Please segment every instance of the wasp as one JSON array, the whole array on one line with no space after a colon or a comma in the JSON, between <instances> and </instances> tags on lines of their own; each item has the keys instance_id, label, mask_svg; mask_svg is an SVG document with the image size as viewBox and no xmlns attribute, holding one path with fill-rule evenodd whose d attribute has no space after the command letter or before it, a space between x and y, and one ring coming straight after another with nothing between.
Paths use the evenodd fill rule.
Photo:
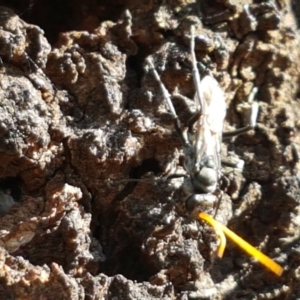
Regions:
<instances>
[{"instance_id":1,"label":"wasp","mask_svg":"<svg viewBox=\"0 0 300 300\"><path fill-rule=\"evenodd\" d=\"M147 58L147 63L154 77L158 83L161 91L173 118L175 130L182 144L185 161L185 168L195 193L186 199L186 207L189 212L199 220L202 219L212 225L220 239L221 243L218 252L218 256L222 257L226 243L225 234L247 252L258 259L263 264L279 276L282 272L282 267L265 255L257 250L226 227L200 209L208 206L212 206L219 200L217 194L221 195L218 185L222 175L221 168L221 149L222 137L230 137L247 132L255 127L259 107L257 102L253 101L258 88L254 88L250 94L249 99L252 103L251 113L248 126L236 130L231 132L223 133L223 125L226 114L226 104L224 92L214 77L210 75L206 75L201 81L197 65L195 50L195 41L194 28L192 25L191 30L191 35L190 46L192 62L192 74L196 92L194 97L196 108L196 112L187 123L187 131L182 130L179 118L172 103L171 96L162 82L158 73L155 68L151 59ZM174 177L170 174L169 178Z\"/></svg>"}]
</instances>

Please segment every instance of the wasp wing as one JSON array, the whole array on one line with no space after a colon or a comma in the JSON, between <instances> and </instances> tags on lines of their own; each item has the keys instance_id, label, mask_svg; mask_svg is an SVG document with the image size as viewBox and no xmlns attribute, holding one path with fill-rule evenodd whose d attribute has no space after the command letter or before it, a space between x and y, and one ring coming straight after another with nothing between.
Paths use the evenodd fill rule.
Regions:
<instances>
[{"instance_id":1,"label":"wasp wing","mask_svg":"<svg viewBox=\"0 0 300 300\"><path fill-rule=\"evenodd\" d=\"M196 166L200 166L202 158L210 156L213 157L218 173L221 168L221 160L220 155L222 138L223 124L226 113L226 105L224 93L218 83L213 77L208 75L204 77L200 83L200 97L196 94L197 99L194 99L202 106L197 108L201 110L201 114L197 122L194 149Z\"/></svg>"}]
</instances>

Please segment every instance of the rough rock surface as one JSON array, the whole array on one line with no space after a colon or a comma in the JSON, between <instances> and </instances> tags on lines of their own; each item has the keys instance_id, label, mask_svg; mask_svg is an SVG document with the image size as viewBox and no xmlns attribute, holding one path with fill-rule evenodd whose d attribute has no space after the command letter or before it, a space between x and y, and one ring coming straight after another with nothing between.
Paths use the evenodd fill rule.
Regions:
<instances>
[{"instance_id":1,"label":"rough rock surface","mask_svg":"<svg viewBox=\"0 0 300 300\"><path fill-rule=\"evenodd\" d=\"M300 222L299 123L299 60L300 38L299 33L300 7L297 1L279 0L274 1L202 0L153 1L113 0L99 4L92 1L66 1L62 4L41 0L16 3L10 8L0 6L0 237L0 299L300 299L300 293ZM223 156L236 156L245 161L244 172L224 168L228 183L217 218L252 244L281 264L285 270L281 277L277 277L241 252L234 244L229 243L223 260L216 259L218 240L213 230L203 222L193 220L185 209L185 199L192 192L185 178L150 183L152 177L176 170L182 171L182 148L173 128L172 120L158 86L145 62L145 58L150 56L170 93L174 95L174 104L182 123L186 124L192 113L175 93L192 98L195 91L191 74L191 59L189 47L191 24L196 28L196 58L210 70L225 92L228 110L224 128L230 130L246 125L249 109L247 98L253 87L258 87L256 98L260 106L257 129L226 142L222 146ZM149 180L131 183L128 178L145 178Z\"/></svg>"}]
</instances>

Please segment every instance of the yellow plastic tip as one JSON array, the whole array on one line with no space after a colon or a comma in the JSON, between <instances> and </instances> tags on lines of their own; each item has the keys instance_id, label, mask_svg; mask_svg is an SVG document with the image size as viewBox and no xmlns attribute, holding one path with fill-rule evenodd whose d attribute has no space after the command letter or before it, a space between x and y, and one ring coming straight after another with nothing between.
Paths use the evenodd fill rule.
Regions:
<instances>
[{"instance_id":1,"label":"yellow plastic tip","mask_svg":"<svg viewBox=\"0 0 300 300\"><path fill-rule=\"evenodd\" d=\"M209 215L204 212L200 212L198 215L199 219L203 219L212 226L215 230L220 239L220 245L218 251L218 256L222 257L226 245L226 239L224 233L235 243L251 256L255 258L262 264L277 275L281 276L283 269L281 266L264 254L255 248L221 223L217 221ZM219 254L222 254L221 256Z\"/></svg>"},{"instance_id":2,"label":"yellow plastic tip","mask_svg":"<svg viewBox=\"0 0 300 300\"><path fill-rule=\"evenodd\" d=\"M222 227L218 226L221 224L217 222L212 218L211 217L212 221L213 222L208 222L210 221L206 220L214 229L216 233L220 240L220 244L218 248L217 255L220 258L222 258L226 247L226 238L223 230ZM205 220L204 217L203 219Z\"/></svg>"}]
</instances>

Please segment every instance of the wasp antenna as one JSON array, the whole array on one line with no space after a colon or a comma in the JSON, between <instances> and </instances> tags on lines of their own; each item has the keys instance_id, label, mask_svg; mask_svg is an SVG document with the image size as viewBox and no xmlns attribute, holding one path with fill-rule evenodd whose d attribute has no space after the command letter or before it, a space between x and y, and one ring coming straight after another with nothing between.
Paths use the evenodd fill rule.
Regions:
<instances>
[{"instance_id":1,"label":"wasp antenna","mask_svg":"<svg viewBox=\"0 0 300 300\"><path fill-rule=\"evenodd\" d=\"M198 105L201 107L202 111L205 111L205 100L204 102L201 96L201 91L200 84L201 80L200 79L200 75L197 66L197 62L195 52L195 30L194 26L191 26L191 35L190 48L192 59L192 71L193 79L196 90L197 97L199 102Z\"/></svg>"},{"instance_id":2,"label":"wasp antenna","mask_svg":"<svg viewBox=\"0 0 300 300\"><path fill-rule=\"evenodd\" d=\"M279 276L281 276L283 269L281 266L264 254L255 248L232 231L225 226L214 219L209 215L203 212L198 213L198 218L204 220L212 226L216 231L218 235L220 230L224 232L226 235L228 237L241 248L250 255L257 259L259 262L265 266L274 273Z\"/></svg>"},{"instance_id":3,"label":"wasp antenna","mask_svg":"<svg viewBox=\"0 0 300 300\"><path fill-rule=\"evenodd\" d=\"M221 223L217 222L214 218L211 217L207 214L203 212L199 212L201 213L196 213L198 214L198 218L201 219L205 220L208 224L212 226L220 240L219 249L218 247L217 256L220 258L222 258L226 247L226 238L223 230L221 226L220 227Z\"/></svg>"}]
</instances>

